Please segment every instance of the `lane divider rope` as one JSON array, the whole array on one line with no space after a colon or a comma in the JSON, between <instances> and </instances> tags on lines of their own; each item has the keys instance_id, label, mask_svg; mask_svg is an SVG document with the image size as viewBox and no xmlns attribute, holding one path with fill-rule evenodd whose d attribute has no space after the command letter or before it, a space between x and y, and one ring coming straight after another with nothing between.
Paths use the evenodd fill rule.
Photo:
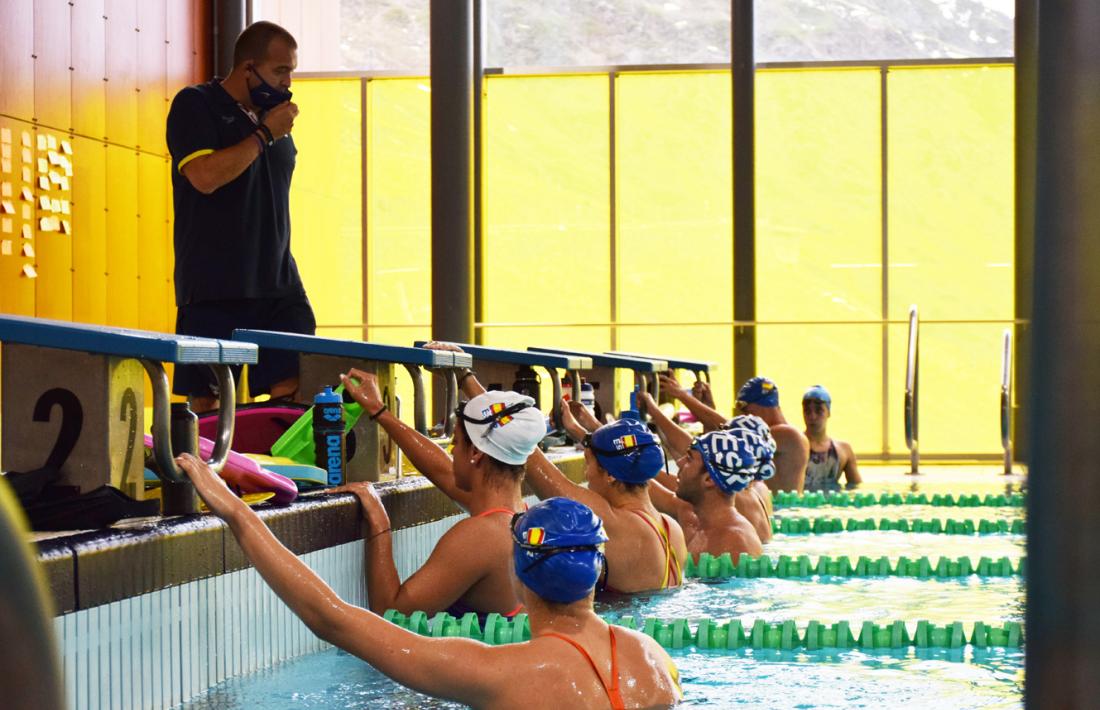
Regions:
<instances>
[{"instance_id":1,"label":"lane divider rope","mask_svg":"<svg viewBox=\"0 0 1100 710\"><path fill-rule=\"evenodd\" d=\"M998 625L975 621L968 633L961 621L938 626L925 620L907 623L902 621L882 624L865 621L860 624L843 621L827 624L812 619L801 629L794 621L769 622L759 619L750 624L737 619L723 622L707 619L692 622L684 618L669 620L646 618L640 622L634 617L602 616L608 623L642 631L666 648L728 651L743 649L811 650L826 649L959 649L969 645L978 648L1022 648L1023 630L1020 622L1010 621ZM406 615L390 608L384 615L385 620L424 636L468 638L495 645L530 641L529 619L525 613L509 619L495 613L487 615L483 627L473 611L457 618L442 611L431 617L421 610Z\"/></svg>"},{"instance_id":2,"label":"lane divider rope","mask_svg":"<svg viewBox=\"0 0 1100 710\"><path fill-rule=\"evenodd\" d=\"M814 560L807 555L796 556L780 555L774 562L769 556L751 557L743 552L735 564L729 552L717 557L701 552L698 561L690 557L684 567L684 576L714 580L736 577L743 578L775 578L802 579L820 576L855 578L862 577L910 577L922 579L947 579L967 577L975 574L984 577L1005 577L1026 576L1026 557L1022 557L1015 566L1008 557L997 558L981 557L977 562L965 556L954 559L942 556L934 563L926 556L914 560L902 555L893 561L884 556L874 559L863 555L853 560L845 555L834 557L823 555Z\"/></svg>"},{"instance_id":3,"label":"lane divider rope","mask_svg":"<svg viewBox=\"0 0 1100 710\"><path fill-rule=\"evenodd\" d=\"M892 531L957 535L1016 534L1026 534L1026 520L981 520L976 523L969 519L899 519L895 520L884 518L877 521L871 518L861 520L852 518L845 521L838 518L823 517L813 518L790 516L772 518L772 529L774 533L797 535L865 531Z\"/></svg>"},{"instance_id":4,"label":"lane divider rope","mask_svg":"<svg viewBox=\"0 0 1100 710\"><path fill-rule=\"evenodd\" d=\"M1026 507L1026 497L1023 493L1001 494L987 494L983 497L978 494L934 494L930 496L925 493L884 493L878 494L841 491L808 491L800 494L794 491L777 491L773 497L774 508L835 506L840 507L861 507L895 505L928 505L940 507Z\"/></svg>"}]
</instances>

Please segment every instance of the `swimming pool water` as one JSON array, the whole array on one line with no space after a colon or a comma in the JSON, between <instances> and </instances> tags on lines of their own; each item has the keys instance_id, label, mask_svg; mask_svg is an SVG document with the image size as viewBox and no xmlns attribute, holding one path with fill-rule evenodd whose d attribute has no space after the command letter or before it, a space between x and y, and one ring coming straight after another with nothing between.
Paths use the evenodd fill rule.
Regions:
<instances>
[{"instance_id":1,"label":"swimming pool water","mask_svg":"<svg viewBox=\"0 0 1100 710\"><path fill-rule=\"evenodd\" d=\"M686 650L671 652L681 672L687 707L834 708L1021 708L1025 653L1015 649L955 649L778 651L745 649L727 653ZM682 589L596 604L598 613L615 616L728 620L736 617L745 622L794 620L801 630L809 620L850 623L905 621L912 628L919 619L942 625L961 620L968 631L975 620L995 624L1024 620L1024 579L973 577L951 580L900 578L731 579L718 582L690 580ZM332 648L245 677L228 680L183 706L195 710L250 708L453 708L462 706L429 698L397 685L353 656ZM1015 565L1024 554L1024 535L949 535L874 530L816 535L778 535L764 548L768 555L810 555L930 558L934 563L940 556L1009 557ZM864 508L793 508L776 511L779 516L929 519L1014 520L1025 516L1022 508L956 508L925 506L876 506ZM945 491L991 492L988 475L983 480L945 486ZM877 491L910 484L900 477L897 482L868 488ZM925 478L921 490L934 490L939 479Z\"/></svg>"},{"instance_id":2,"label":"swimming pool water","mask_svg":"<svg viewBox=\"0 0 1100 710\"><path fill-rule=\"evenodd\" d=\"M1023 677L1023 652L997 649L986 650L911 650L906 652L820 651L740 651L731 655L708 652L676 651L671 653L680 670L686 707L701 708L753 707L758 708L872 708L895 707L920 708L1020 708ZM227 681L182 707L192 710L368 708L459 708L463 706L422 695L397 685L355 657L337 649L330 649L242 678Z\"/></svg>"}]
</instances>

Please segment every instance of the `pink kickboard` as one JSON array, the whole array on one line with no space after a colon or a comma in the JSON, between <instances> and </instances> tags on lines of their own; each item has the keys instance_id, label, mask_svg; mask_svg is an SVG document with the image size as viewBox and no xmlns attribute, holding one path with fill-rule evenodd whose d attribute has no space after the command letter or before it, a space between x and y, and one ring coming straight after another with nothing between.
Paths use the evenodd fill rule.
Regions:
<instances>
[{"instance_id":1,"label":"pink kickboard","mask_svg":"<svg viewBox=\"0 0 1100 710\"><path fill-rule=\"evenodd\" d=\"M239 494L270 492L275 494L272 502L278 504L287 504L297 499L298 489L292 480L263 468L260 464L234 451L230 451L226 464L220 474L232 490ZM213 441L204 437L199 437L200 454L204 459L211 457L214 447ZM145 447L152 448L153 444L151 434L145 434Z\"/></svg>"}]
</instances>

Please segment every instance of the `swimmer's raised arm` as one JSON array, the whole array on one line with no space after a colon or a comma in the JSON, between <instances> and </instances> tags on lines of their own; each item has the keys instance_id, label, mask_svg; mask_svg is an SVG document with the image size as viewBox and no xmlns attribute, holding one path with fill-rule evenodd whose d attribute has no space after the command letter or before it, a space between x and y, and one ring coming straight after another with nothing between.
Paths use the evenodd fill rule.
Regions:
<instances>
[{"instance_id":1,"label":"swimmer's raised arm","mask_svg":"<svg viewBox=\"0 0 1100 710\"><path fill-rule=\"evenodd\" d=\"M669 490L655 479L648 483L649 496L651 501L660 512L674 517L678 519L683 507L686 503L678 498L673 491Z\"/></svg>"},{"instance_id":2,"label":"swimmer's raised arm","mask_svg":"<svg viewBox=\"0 0 1100 710\"><path fill-rule=\"evenodd\" d=\"M492 648L467 639L429 639L409 632L341 599L319 576L280 543L259 517L203 462L187 453L175 460L187 474L210 509L226 522L246 555L270 587L314 633L324 640L354 654L398 682L421 692L473 705L481 705L494 696L493 689L511 681L512 665L500 660L506 649Z\"/></svg>"},{"instance_id":3,"label":"swimmer's raised arm","mask_svg":"<svg viewBox=\"0 0 1100 710\"><path fill-rule=\"evenodd\" d=\"M582 442L587 434L594 430L582 425L577 419L575 409L573 405L579 403L567 401L563 399L560 403L560 408L562 419L562 426L572 439L578 443ZM582 404L579 408L584 409Z\"/></svg>"},{"instance_id":4,"label":"swimmer's raised arm","mask_svg":"<svg viewBox=\"0 0 1100 710\"><path fill-rule=\"evenodd\" d=\"M695 397L692 392L682 387L672 375L663 372L660 376L660 386L662 390L681 401L703 426L705 430L710 431L722 428L727 422L728 418Z\"/></svg>"},{"instance_id":5,"label":"swimmer's raised arm","mask_svg":"<svg viewBox=\"0 0 1100 710\"><path fill-rule=\"evenodd\" d=\"M526 469L526 481L541 500L559 496L568 498L585 504L593 510L597 515L604 516L612 512L610 505L603 496L573 482L564 475L539 449L535 450L527 460Z\"/></svg>"},{"instance_id":6,"label":"swimmer's raised arm","mask_svg":"<svg viewBox=\"0 0 1100 710\"><path fill-rule=\"evenodd\" d=\"M665 415L660 409L650 393L643 390L638 394L645 404L647 412L654 422L670 448L673 458L677 459L686 454L692 443L692 436Z\"/></svg>"},{"instance_id":7,"label":"swimmer's raised arm","mask_svg":"<svg viewBox=\"0 0 1100 710\"><path fill-rule=\"evenodd\" d=\"M348 373L340 376L345 389L364 409L365 414L374 418L410 460L415 468L446 495L468 511L471 494L460 489L455 482L452 459L440 446L402 421L384 408L376 377L372 374L353 368Z\"/></svg>"}]
</instances>

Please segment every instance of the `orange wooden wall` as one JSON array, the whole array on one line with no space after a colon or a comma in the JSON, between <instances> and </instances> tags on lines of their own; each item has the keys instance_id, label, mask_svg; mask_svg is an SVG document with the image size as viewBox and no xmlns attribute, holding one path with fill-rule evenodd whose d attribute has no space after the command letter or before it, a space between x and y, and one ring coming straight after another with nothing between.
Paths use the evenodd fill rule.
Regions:
<instances>
[{"instance_id":1,"label":"orange wooden wall","mask_svg":"<svg viewBox=\"0 0 1100 710\"><path fill-rule=\"evenodd\" d=\"M172 264L170 164L165 143L165 121L169 103L179 88L210 77L209 50L210 2L201 0L0 0L0 312L166 331L174 330Z\"/></svg>"}]
</instances>

